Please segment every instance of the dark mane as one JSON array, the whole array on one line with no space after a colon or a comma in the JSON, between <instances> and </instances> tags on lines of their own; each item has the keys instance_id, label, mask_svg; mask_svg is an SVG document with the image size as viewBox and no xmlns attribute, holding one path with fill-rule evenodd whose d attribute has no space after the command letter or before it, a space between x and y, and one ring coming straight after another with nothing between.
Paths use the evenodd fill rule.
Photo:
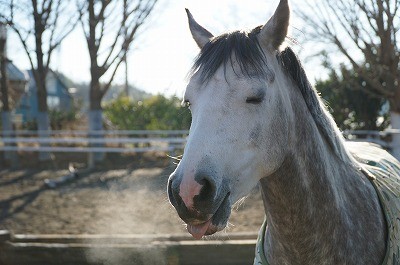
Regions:
<instances>
[{"instance_id":1,"label":"dark mane","mask_svg":"<svg viewBox=\"0 0 400 265\"><path fill-rule=\"evenodd\" d=\"M203 80L209 80L216 72L222 64L226 70L227 63L230 62L233 70L231 57L235 55L235 60L238 62L241 73L249 77L256 75L257 76L267 76L266 60L265 56L259 43L257 37L261 27L258 27L249 32L243 31L237 31L226 33L214 38L201 49L200 53L197 57L191 70L191 75L198 70L201 70L201 76Z\"/></svg>"},{"instance_id":2,"label":"dark mane","mask_svg":"<svg viewBox=\"0 0 400 265\"><path fill-rule=\"evenodd\" d=\"M338 156L345 160L347 156L347 152L344 148L343 143L343 139L338 128L337 127L331 116L326 110L319 97L317 92L310 83L303 67L297 56L289 46L281 52L277 54L277 58L283 68L291 77L299 89L310 112L317 126L327 142Z\"/></svg>"}]
</instances>

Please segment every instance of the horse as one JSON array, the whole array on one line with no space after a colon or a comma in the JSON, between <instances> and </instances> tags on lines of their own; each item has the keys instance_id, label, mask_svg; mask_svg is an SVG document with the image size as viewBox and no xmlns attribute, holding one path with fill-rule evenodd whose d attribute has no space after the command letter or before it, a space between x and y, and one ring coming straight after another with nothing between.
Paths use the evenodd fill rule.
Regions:
<instances>
[{"instance_id":1,"label":"horse","mask_svg":"<svg viewBox=\"0 0 400 265\"><path fill-rule=\"evenodd\" d=\"M287 0L281 0L271 18L263 25L247 31L242 30L230 32L215 36L197 22L190 12L186 9L191 33L200 50L191 70L183 101L189 107L192 114L192 123L182 157L174 172L169 176L167 190L169 199L179 216L187 225L188 232L196 239L222 231L227 225L233 204L250 193L256 186L260 186L264 205L265 219L257 241L254 264L372 264L399 264L400 176L400 163L387 152L372 144L346 142L318 94L309 82L303 67L297 56L289 46L284 45L289 26L290 8Z\"/></svg>"}]
</instances>

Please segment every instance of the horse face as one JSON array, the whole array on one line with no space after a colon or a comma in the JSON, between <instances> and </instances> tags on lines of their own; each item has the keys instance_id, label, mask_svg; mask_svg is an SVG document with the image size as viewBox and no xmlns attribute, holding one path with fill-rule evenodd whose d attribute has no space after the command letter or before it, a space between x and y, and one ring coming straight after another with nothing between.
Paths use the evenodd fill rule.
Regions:
<instances>
[{"instance_id":1,"label":"horse face","mask_svg":"<svg viewBox=\"0 0 400 265\"><path fill-rule=\"evenodd\" d=\"M200 68L192 75L185 93L184 101L190 104L192 115L192 122L188 139L183 157L175 171L171 174L168 185L168 192L169 198L182 220L186 222L188 231L196 238L211 234L223 229L227 224L232 204L242 197L248 194L261 178L270 175L283 163L288 136L288 121L286 111L284 107L286 98L283 91L280 87L285 85L282 72L275 56L275 49L267 45L262 48L261 53L269 63L268 69L264 69L265 75L249 72L243 72L243 65L234 54L229 54L229 63L220 65L206 81L201 72L205 69ZM194 21L188 12L190 25L194 38L201 48L212 35ZM201 30L199 34L193 33L197 30Z\"/></svg>"}]
</instances>

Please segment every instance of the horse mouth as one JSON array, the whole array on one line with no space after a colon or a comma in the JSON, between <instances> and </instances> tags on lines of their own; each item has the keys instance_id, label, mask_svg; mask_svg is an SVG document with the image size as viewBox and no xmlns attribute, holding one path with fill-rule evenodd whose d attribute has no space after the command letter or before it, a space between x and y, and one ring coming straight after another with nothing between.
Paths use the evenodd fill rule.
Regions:
<instances>
[{"instance_id":1,"label":"horse mouth","mask_svg":"<svg viewBox=\"0 0 400 265\"><path fill-rule=\"evenodd\" d=\"M200 223L193 222L187 223L187 229L190 234L196 239L200 239L204 236L212 235L213 234L224 229L230 216L231 208L229 201L229 197L230 193L228 192L226 196L225 196L217 210L211 216L207 221Z\"/></svg>"}]
</instances>

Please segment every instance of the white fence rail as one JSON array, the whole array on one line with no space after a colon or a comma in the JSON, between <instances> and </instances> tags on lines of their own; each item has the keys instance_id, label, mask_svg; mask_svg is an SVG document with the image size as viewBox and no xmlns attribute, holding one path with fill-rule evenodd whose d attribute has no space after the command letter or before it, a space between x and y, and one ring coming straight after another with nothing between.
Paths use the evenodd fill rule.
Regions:
<instances>
[{"instance_id":1,"label":"white fence rail","mask_svg":"<svg viewBox=\"0 0 400 265\"><path fill-rule=\"evenodd\" d=\"M189 130L131 130L93 131L56 131L3 131L0 140L0 151L16 151L39 152L85 152L89 153L104 152L115 152L120 153L158 151L172 152L176 149L180 149L184 147ZM389 129L384 131L369 131L365 130L353 131L344 131L343 133L348 140L355 141L366 141L376 143L387 149L391 149L392 145L390 141L390 136L394 134L399 134L400 130Z\"/></svg>"},{"instance_id":2,"label":"white fence rail","mask_svg":"<svg viewBox=\"0 0 400 265\"><path fill-rule=\"evenodd\" d=\"M52 130L46 131L18 130L16 131L2 131L2 135L14 135L18 136L23 135L27 136L48 135L56 135L65 136L74 135L78 136L97 135L122 136L133 135L186 135L190 132L187 130L100 130L96 131L74 130Z\"/></svg>"},{"instance_id":3,"label":"white fence rail","mask_svg":"<svg viewBox=\"0 0 400 265\"><path fill-rule=\"evenodd\" d=\"M359 130L348 130L343 132L345 138L351 141L364 141L374 143L379 145L388 150L390 150L394 147L392 142L391 141L391 137L396 134L400 134L400 130L396 129L386 129L388 130L381 131Z\"/></svg>"},{"instance_id":4,"label":"white fence rail","mask_svg":"<svg viewBox=\"0 0 400 265\"><path fill-rule=\"evenodd\" d=\"M8 131L3 132L4 137L0 138L0 151L16 151L39 152L86 152L90 153L95 152L116 152L120 153L158 151L167 151L172 152L176 149L181 149L186 142L187 130L171 130L142 131L14 131L16 132Z\"/></svg>"}]
</instances>

